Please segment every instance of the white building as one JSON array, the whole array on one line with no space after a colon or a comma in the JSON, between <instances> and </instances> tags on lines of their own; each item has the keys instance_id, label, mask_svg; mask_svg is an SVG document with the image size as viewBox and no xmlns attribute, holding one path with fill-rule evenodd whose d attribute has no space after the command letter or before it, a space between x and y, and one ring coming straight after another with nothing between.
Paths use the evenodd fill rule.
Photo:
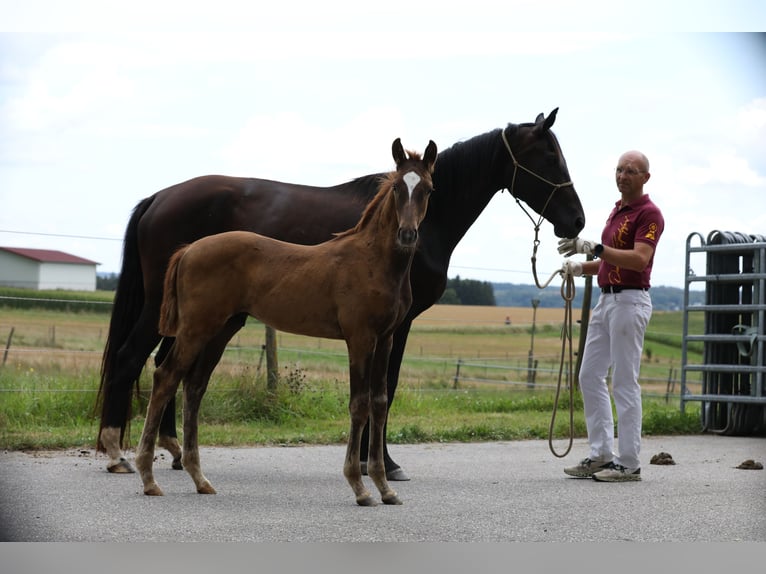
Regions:
<instances>
[{"instance_id":1,"label":"white building","mask_svg":"<svg viewBox=\"0 0 766 574\"><path fill-rule=\"evenodd\" d=\"M0 247L0 285L4 286L42 290L58 289L84 291L96 291L96 262L63 252L54 250L8 247Z\"/></svg>"}]
</instances>

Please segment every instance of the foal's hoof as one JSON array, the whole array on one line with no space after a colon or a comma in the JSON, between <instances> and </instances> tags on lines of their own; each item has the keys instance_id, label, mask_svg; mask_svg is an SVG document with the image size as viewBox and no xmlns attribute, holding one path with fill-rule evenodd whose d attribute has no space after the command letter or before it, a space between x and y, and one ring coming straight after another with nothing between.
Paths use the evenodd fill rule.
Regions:
<instances>
[{"instance_id":1,"label":"foal's hoof","mask_svg":"<svg viewBox=\"0 0 766 574\"><path fill-rule=\"evenodd\" d=\"M184 468L182 462L182 455L173 458L172 465L172 469L175 470L183 470Z\"/></svg>"},{"instance_id":2,"label":"foal's hoof","mask_svg":"<svg viewBox=\"0 0 766 574\"><path fill-rule=\"evenodd\" d=\"M116 463L108 464L107 469L109 473L115 473L119 474L126 473L135 473L136 471L128 461L124 457L119 459Z\"/></svg>"},{"instance_id":3,"label":"foal's hoof","mask_svg":"<svg viewBox=\"0 0 766 574\"><path fill-rule=\"evenodd\" d=\"M197 488L197 492L200 494L217 494L217 492L213 486L208 482L209 483L204 484Z\"/></svg>"},{"instance_id":4,"label":"foal's hoof","mask_svg":"<svg viewBox=\"0 0 766 574\"><path fill-rule=\"evenodd\" d=\"M160 487L155 483L151 485L144 488L144 494L150 496L164 496L164 494Z\"/></svg>"},{"instance_id":5,"label":"foal's hoof","mask_svg":"<svg viewBox=\"0 0 766 574\"><path fill-rule=\"evenodd\" d=\"M360 506L373 507L378 505L377 501L369 494L358 496L356 500L358 505Z\"/></svg>"},{"instance_id":6,"label":"foal's hoof","mask_svg":"<svg viewBox=\"0 0 766 574\"><path fill-rule=\"evenodd\" d=\"M403 505L401 500L396 493L392 493L392 494L382 497L383 503L387 505Z\"/></svg>"}]
</instances>

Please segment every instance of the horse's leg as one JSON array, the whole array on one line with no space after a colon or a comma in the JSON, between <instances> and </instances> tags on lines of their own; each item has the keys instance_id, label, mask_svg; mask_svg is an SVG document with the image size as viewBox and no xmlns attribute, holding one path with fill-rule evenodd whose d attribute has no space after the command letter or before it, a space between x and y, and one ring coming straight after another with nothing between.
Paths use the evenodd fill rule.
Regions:
<instances>
[{"instance_id":1,"label":"horse's leg","mask_svg":"<svg viewBox=\"0 0 766 574\"><path fill-rule=\"evenodd\" d=\"M397 329L394 334L392 347L387 370L387 385L388 407L384 428L384 440L383 445L386 476L389 481L409 481L410 477L406 473L390 456L387 445L387 421L398 383L401 365L412 320L407 318ZM365 428L361 443L361 455L363 473L367 475L367 467L369 436L369 420Z\"/></svg>"},{"instance_id":2,"label":"horse's leg","mask_svg":"<svg viewBox=\"0 0 766 574\"><path fill-rule=\"evenodd\" d=\"M136 465L144 487L144 495L162 496L163 493L153 476L154 447L156 440L161 417L167 403L176 392L183 373L179 370L175 360L175 354L172 350L167 360L154 372L153 385L142 434L136 453Z\"/></svg>"},{"instance_id":3,"label":"horse's leg","mask_svg":"<svg viewBox=\"0 0 766 574\"><path fill-rule=\"evenodd\" d=\"M172 455L172 461L171 465L174 470L182 470L183 466L181 461L182 453L180 445L178 441L175 421L176 413L176 397L174 394L168 402L163 413L160 423L159 430L159 435L157 443L160 447L165 448ZM159 367L164 360L173 344L175 338L166 338L162 339L160 346L155 355L155 367Z\"/></svg>"},{"instance_id":4,"label":"horse's leg","mask_svg":"<svg viewBox=\"0 0 766 574\"><path fill-rule=\"evenodd\" d=\"M160 339L156 325L158 312L149 306L145 306L130 335L115 356L114 378L104 382L109 387L105 391L103 401L99 442L109 458L106 469L112 473L130 473L135 472L123 454L121 442L123 431L127 424L132 398L131 393L134 383L138 379L147 359Z\"/></svg>"},{"instance_id":5,"label":"horse's leg","mask_svg":"<svg viewBox=\"0 0 766 574\"><path fill-rule=\"evenodd\" d=\"M362 506L375 506L377 503L365 486L362 479L359 454L362 431L369 415L369 378L372 354L374 350L374 339L365 342L350 340L347 343L349 354L350 388L349 411L351 422L346 455L343 472L355 495L357 503Z\"/></svg>"},{"instance_id":6,"label":"horse's leg","mask_svg":"<svg viewBox=\"0 0 766 574\"><path fill-rule=\"evenodd\" d=\"M385 504L402 504L396 493L389 485L387 481L383 454L384 442L384 425L386 417L388 404L386 386L387 367L392 344L392 336L380 338L376 347L372 363L370 382L370 414L369 418L370 432L368 467L368 472L378 489Z\"/></svg>"}]
</instances>

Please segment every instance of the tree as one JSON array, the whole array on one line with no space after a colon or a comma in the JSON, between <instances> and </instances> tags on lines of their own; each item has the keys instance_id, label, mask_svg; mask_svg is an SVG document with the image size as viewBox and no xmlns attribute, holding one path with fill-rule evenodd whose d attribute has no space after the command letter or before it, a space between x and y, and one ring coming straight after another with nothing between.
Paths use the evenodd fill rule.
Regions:
<instances>
[{"instance_id":1,"label":"tree","mask_svg":"<svg viewBox=\"0 0 766 574\"><path fill-rule=\"evenodd\" d=\"M479 305L496 306L493 287L491 283L467 279L461 279L459 275L452 279L448 279L447 288L438 303L445 304Z\"/></svg>"},{"instance_id":2,"label":"tree","mask_svg":"<svg viewBox=\"0 0 766 574\"><path fill-rule=\"evenodd\" d=\"M119 274L115 273L105 273L101 274L97 274L96 281L96 290L112 291L116 290L117 285L119 278Z\"/></svg>"}]
</instances>

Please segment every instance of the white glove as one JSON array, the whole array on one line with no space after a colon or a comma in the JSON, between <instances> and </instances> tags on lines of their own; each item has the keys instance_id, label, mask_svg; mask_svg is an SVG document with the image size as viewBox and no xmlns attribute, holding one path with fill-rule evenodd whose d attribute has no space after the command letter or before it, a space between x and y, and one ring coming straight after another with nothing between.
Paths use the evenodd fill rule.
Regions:
<instances>
[{"instance_id":1,"label":"white glove","mask_svg":"<svg viewBox=\"0 0 766 574\"><path fill-rule=\"evenodd\" d=\"M558 243L558 252L567 257L576 254L594 255L593 251L598 242L585 240L579 238L567 239L560 239Z\"/></svg>"},{"instance_id":2,"label":"white glove","mask_svg":"<svg viewBox=\"0 0 766 574\"><path fill-rule=\"evenodd\" d=\"M578 277L582 276L583 272L583 267L581 262L565 260L562 266L561 271L563 275L570 275L574 277Z\"/></svg>"}]
</instances>

